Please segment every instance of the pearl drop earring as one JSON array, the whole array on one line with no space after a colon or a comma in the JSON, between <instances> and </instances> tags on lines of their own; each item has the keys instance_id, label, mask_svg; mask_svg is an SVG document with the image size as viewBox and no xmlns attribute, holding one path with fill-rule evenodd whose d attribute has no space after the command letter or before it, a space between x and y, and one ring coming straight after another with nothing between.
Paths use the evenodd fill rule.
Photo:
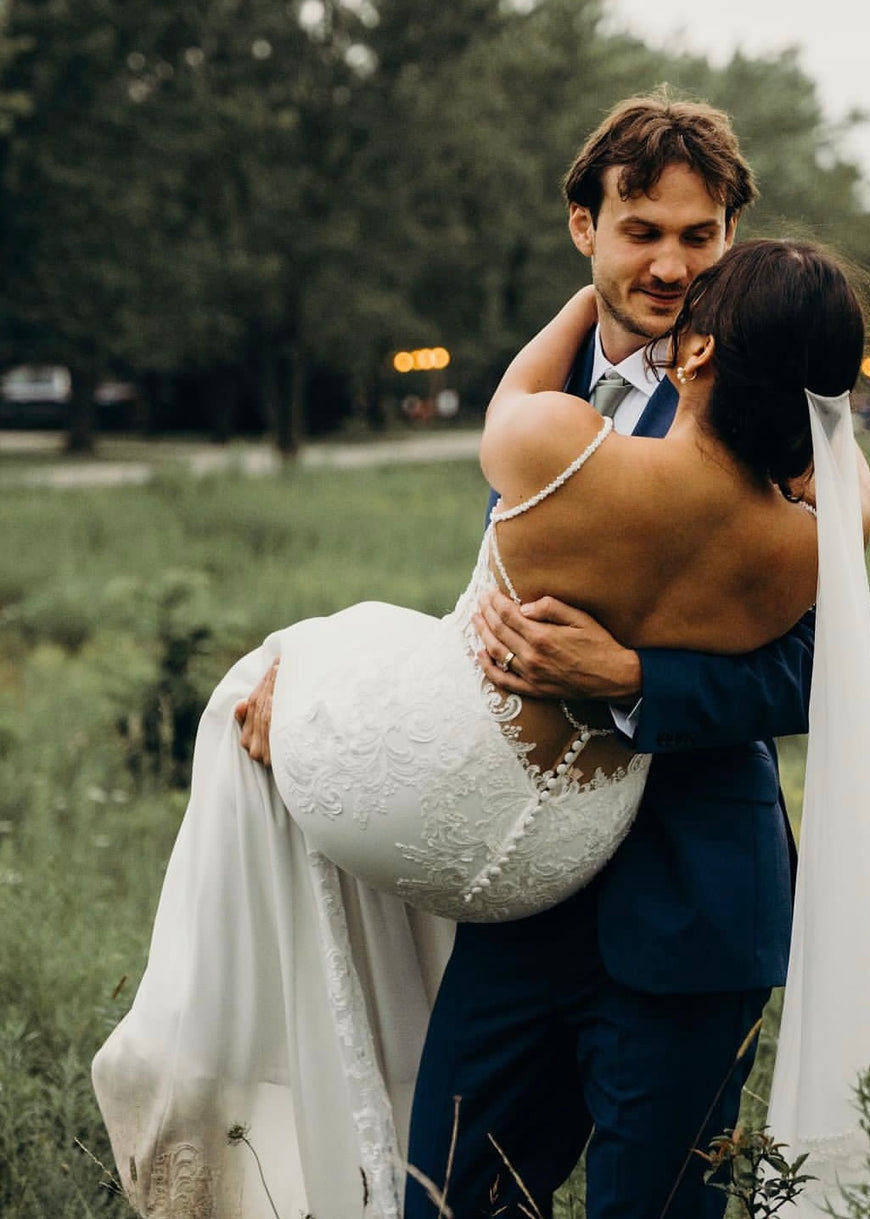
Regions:
<instances>
[{"instance_id":1,"label":"pearl drop earring","mask_svg":"<svg viewBox=\"0 0 870 1219\"><path fill-rule=\"evenodd\" d=\"M697 370L693 371L691 377L686 374L684 366L678 366L676 369L676 376L681 385L684 385L694 381L697 375Z\"/></svg>"}]
</instances>

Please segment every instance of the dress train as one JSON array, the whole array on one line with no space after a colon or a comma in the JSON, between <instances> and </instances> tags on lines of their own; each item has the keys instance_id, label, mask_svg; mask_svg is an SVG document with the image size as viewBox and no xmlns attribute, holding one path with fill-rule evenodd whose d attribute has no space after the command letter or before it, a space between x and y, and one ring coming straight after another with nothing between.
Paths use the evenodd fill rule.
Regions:
<instances>
[{"instance_id":1,"label":"dress train","mask_svg":"<svg viewBox=\"0 0 870 1219\"><path fill-rule=\"evenodd\" d=\"M275 1219L253 1154L237 1136L242 1130L259 1158L265 1181L281 1219L343 1219L363 1212L363 1175L371 1216L398 1216L404 1173L401 1160L415 1075L431 1003L452 942L453 925L361 885L309 848L283 804L271 775L242 751L232 709L250 691L279 651L279 634L236 664L215 691L202 718L195 751L191 800L167 869L153 933L148 965L131 1010L95 1057L92 1077L125 1191L136 1210L152 1219Z\"/></svg>"}]
</instances>

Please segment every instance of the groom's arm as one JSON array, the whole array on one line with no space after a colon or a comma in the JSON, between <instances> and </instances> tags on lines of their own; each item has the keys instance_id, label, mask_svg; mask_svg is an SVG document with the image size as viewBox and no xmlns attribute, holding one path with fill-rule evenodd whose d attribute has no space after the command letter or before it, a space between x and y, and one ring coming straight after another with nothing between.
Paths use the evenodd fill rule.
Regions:
<instances>
[{"instance_id":1,"label":"groom's arm","mask_svg":"<svg viewBox=\"0 0 870 1219\"><path fill-rule=\"evenodd\" d=\"M639 652L643 694L638 708L633 743L640 752L673 752L688 749L725 746L806 732L814 639L815 611L809 611L787 635L746 655L718 655L668 649L643 649Z\"/></svg>"},{"instance_id":2,"label":"groom's arm","mask_svg":"<svg viewBox=\"0 0 870 1219\"><path fill-rule=\"evenodd\" d=\"M484 599L475 625L485 649L480 655L481 666L492 681L507 690L527 696L599 699L634 709L632 742L642 752L666 752L728 745L806 731L814 629L812 610L784 637L744 656L716 655L673 649L625 649L589 615L547 597L535 603L525 615L510 600L495 592ZM516 655L507 674L497 664L509 650Z\"/></svg>"}]
</instances>

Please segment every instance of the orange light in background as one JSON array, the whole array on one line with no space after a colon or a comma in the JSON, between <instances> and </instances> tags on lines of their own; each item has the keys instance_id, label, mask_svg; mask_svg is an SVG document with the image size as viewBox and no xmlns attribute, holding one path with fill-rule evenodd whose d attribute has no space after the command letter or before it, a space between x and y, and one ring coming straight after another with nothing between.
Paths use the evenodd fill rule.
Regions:
<instances>
[{"instance_id":1,"label":"orange light in background","mask_svg":"<svg viewBox=\"0 0 870 1219\"><path fill-rule=\"evenodd\" d=\"M411 352L403 351L398 352L394 355L392 363L395 370L400 373L407 373L413 371L426 371L439 370L447 367L450 362L450 353L443 347L417 349Z\"/></svg>"},{"instance_id":2,"label":"orange light in background","mask_svg":"<svg viewBox=\"0 0 870 1219\"><path fill-rule=\"evenodd\" d=\"M870 379L870 356L866 356L863 360L861 364L861 371L864 376Z\"/></svg>"}]
</instances>

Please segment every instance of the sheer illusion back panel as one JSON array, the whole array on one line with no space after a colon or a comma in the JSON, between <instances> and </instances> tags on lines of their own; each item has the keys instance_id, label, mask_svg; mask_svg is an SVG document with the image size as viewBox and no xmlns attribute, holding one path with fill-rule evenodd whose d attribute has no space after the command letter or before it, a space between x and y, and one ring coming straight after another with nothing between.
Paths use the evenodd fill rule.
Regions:
<instances>
[{"instance_id":1,"label":"sheer illusion back panel","mask_svg":"<svg viewBox=\"0 0 870 1219\"><path fill-rule=\"evenodd\" d=\"M512 722L517 741L523 741L524 757L544 770L550 767L560 774L566 769L571 769L573 776L582 781L585 775L614 776L630 764L634 751L614 733L612 716L607 706L592 700L575 703L570 709L564 701L528 700L517 703L514 698ZM581 470L613 430L613 418L606 418L597 434L586 448L543 488L517 505L503 510L500 499L491 512L487 533L491 572L501 583L503 589L518 607L522 602L501 555L498 542L498 527L527 514L552 495ZM580 750L571 750L571 744L579 739ZM575 755L566 760L566 751Z\"/></svg>"}]
</instances>

